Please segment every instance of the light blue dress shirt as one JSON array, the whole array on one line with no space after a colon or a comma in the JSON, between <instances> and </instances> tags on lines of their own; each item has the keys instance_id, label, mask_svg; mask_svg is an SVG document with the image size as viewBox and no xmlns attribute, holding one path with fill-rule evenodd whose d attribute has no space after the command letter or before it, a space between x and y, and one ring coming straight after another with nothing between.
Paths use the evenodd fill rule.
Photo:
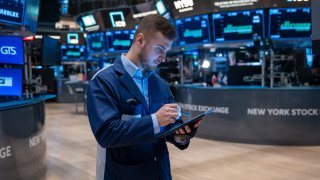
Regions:
<instances>
[{"instance_id":1,"label":"light blue dress shirt","mask_svg":"<svg viewBox=\"0 0 320 180\"><path fill-rule=\"evenodd\" d=\"M133 79L136 84L145 98L147 103L149 104L148 85L148 78L153 72L148 72L144 74L143 74L141 70L123 54L121 56L121 60L124 66L124 68ZM151 114L152 120L153 121L154 133L156 134L160 132L160 126L155 115L156 114Z\"/></svg>"}]
</instances>

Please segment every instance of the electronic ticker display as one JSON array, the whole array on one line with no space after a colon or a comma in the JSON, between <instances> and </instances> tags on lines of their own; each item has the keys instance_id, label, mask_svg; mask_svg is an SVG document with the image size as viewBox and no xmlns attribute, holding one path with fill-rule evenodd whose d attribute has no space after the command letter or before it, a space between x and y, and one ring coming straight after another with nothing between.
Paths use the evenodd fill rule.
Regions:
<instances>
[{"instance_id":1,"label":"electronic ticker display","mask_svg":"<svg viewBox=\"0 0 320 180\"><path fill-rule=\"evenodd\" d=\"M250 41L257 37L264 38L264 10L250 10L248 11L240 11L236 12L218 13L212 15L214 30L214 36L215 42L236 41Z\"/></svg>"},{"instance_id":2,"label":"electronic ticker display","mask_svg":"<svg viewBox=\"0 0 320 180\"><path fill-rule=\"evenodd\" d=\"M75 45L61 45L61 51L62 61L78 61L85 60L85 46Z\"/></svg>"},{"instance_id":3,"label":"electronic ticker display","mask_svg":"<svg viewBox=\"0 0 320 180\"><path fill-rule=\"evenodd\" d=\"M269 36L273 39L281 39L302 38L311 38L312 31L311 22L311 9L309 8L288 8L284 9L270 9L269 24Z\"/></svg>"},{"instance_id":4,"label":"electronic ticker display","mask_svg":"<svg viewBox=\"0 0 320 180\"><path fill-rule=\"evenodd\" d=\"M210 43L210 39L209 20L208 15L204 15L200 16L195 16L182 19L178 19L175 21L178 33L178 41L179 45L199 44L200 43Z\"/></svg>"},{"instance_id":5,"label":"electronic ticker display","mask_svg":"<svg viewBox=\"0 0 320 180\"><path fill-rule=\"evenodd\" d=\"M104 34L103 32L100 32L96 33L91 33L87 34L86 41L87 39L87 49L89 53L95 53L106 52L106 44Z\"/></svg>"},{"instance_id":6,"label":"electronic ticker display","mask_svg":"<svg viewBox=\"0 0 320 180\"><path fill-rule=\"evenodd\" d=\"M129 50L132 42L134 38L135 30L119 30L117 31L107 31L106 34L106 39L107 47L109 52L124 52Z\"/></svg>"}]
</instances>

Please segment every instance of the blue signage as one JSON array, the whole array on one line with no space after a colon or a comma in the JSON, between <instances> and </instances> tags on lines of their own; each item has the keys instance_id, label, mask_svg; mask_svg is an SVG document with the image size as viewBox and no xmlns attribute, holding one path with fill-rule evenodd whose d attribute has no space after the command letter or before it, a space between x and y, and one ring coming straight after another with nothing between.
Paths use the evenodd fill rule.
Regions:
<instances>
[{"instance_id":1,"label":"blue signage","mask_svg":"<svg viewBox=\"0 0 320 180\"><path fill-rule=\"evenodd\" d=\"M0 36L0 64L23 64L24 62L23 40L21 36Z\"/></svg>"},{"instance_id":2,"label":"blue signage","mask_svg":"<svg viewBox=\"0 0 320 180\"><path fill-rule=\"evenodd\" d=\"M106 34L106 41L109 53L110 52L125 52L129 50L134 37L135 30L121 30L117 31L107 31Z\"/></svg>"},{"instance_id":3,"label":"blue signage","mask_svg":"<svg viewBox=\"0 0 320 180\"><path fill-rule=\"evenodd\" d=\"M0 96L19 96L19 98L22 94L22 69L10 69L0 68Z\"/></svg>"},{"instance_id":4,"label":"blue signage","mask_svg":"<svg viewBox=\"0 0 320 180\"><path fill-rule=\"evenodd\" d=\"M25 3L25 0L8 0L4 1L0 1L0 22L22 25L23 23L23 19Z\"/></svg>"}]
</instances>

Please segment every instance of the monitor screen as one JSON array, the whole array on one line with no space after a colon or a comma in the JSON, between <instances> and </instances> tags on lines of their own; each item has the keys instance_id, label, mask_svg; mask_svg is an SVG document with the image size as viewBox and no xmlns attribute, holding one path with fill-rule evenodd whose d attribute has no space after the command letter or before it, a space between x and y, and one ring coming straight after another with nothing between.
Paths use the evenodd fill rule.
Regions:
<instances>
[{"instance_id":1,"label":"monitor screen","mask_svg":"<svg viewBox=\"0 0 320 180\"><path fill-rule=\"evenodd\" d=\"M251 10L249 11L229 12L225 13L221 13L213 14L212 16L214 28L214 36L215 42L236 41L251 41L255 37L264 37L264 10Z\"/></svg>"},{"instance_id":2,"label":"monitor screen","mask_svg":"<svg viewBox=\"0 0 320 180\"><path fill-rule=\"evenodd\" d=\"M96 25L97 24L95 19L93 15L91 14L83 16L81 18L84 25L85 26L87 27Z\"/></svg>"},{"instance_id":3,"label":"monitor screen","mask_svg":"<svg viewBox=\"0 0 320 180\"><path fill-rule=\"evenodd\" d=\"M0 64L23 64L24 62L24 54L23 41L22 37L18 36L0 36Z\"/></svg>"},{"instance_id":4,"label":"monitor screen","mask_svg":"<svg viewBox=\"0 0 320 180\"><path fill-rule=\"evenodd\" d=\"M0 1L0 22L4 22L5 23L22 25L23 24L23 20L25 4L25 0L18 0L20 1L14 0L6 0L4 1Z\"/></svg>"},{"instance_id":5,"label":"monitor screen","mask_svg":"<svg viewBox=\"0 0 320 180\"><path fill-rule=\"evenodd\" d=\"M155 6L158 13L158 14L162 16L163 15L167 12L167 8L165 6L163 1L161 0L159 0L155 2Z\"/></svg>"},{"instance_id":6,"label":"monitor screen","mask_svg":"<svg viewBox=\"0 0 320 180\"><path fill-rule=\"evenodd\" d=\"M0 96L16 96L21 97L22 95L22 69L14 69L4 68L0 68Z\"/></svg>"},{"instance_id":7,"label":"monitor screen","mask_svg":"<svg viewBox=\"0 0 320 180\"><path fill-rule=\"evenodd\" d=\"M209 23L208 19L208 15L203 15L201 16L196 16L182 19L178 19L175 21L178 33L178 40L179 45L185 45L203 43L209 43L210 41Z\"/></svg>"},{"instance_id":8,"label":"monitor screen","mask_svg":"<svg viewBox=\"0 0 320 180\"><path fill-rule=\"evenodd\" d=\"M109 53L110 52L125 52L129 50L134 37L135 30L120 30L116 31L107 31L106 34L106 41Z\"/></svg>"},{"instance_id":9,"label":"monitor screen","mask_svg":"<svg viewBox=\"0 0 320 180\"><path fill-rule=\"evenodd\" d=\"M87 43L87 49L89 53L95 53L106 52L106 46L104 34L103 32L98 32L100 33L93 33L87 34L87 39L86 37Z\"/></svg>"},{"instance_id":10,"label":"monitor screen","mask_svg":"<svg viewBox=\"0 0 320 180\"><path fill-rule=\"evenodd\" d=\"M60 53L60 44L58 40L50 37L48 36L43 36L42 43L42 58L42 65L59 65L60 63L60 58L61 60Z\"/></svg>"},{"instance_id":11,"label":"monitor screen","mask_svg":"<svg viewBox=\"0 0 320 180\"><path fill-rule=\"evenodd\" d=\"M61 51L62 61L78 61L85 60L85 46L75 45L61 45Z\"/></svg>"},{"instance_id":12,"label":"monitor screen","mask_svg":"<svg viewBox=\"0 0 320 180\"><path fill-rule=\"evenodd\" d=\"M273 39L279 39L302 38L311 38L311 9L309 8L289 8L285 9L270 9L269 26L269 36Z\"/></svg>"}]
</instances>

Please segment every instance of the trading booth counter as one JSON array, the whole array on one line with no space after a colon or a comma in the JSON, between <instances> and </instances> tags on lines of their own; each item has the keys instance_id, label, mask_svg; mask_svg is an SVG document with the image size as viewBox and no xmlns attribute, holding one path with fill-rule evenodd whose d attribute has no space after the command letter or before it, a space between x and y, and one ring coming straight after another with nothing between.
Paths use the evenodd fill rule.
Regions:
<instances>
[{"instance_id":1,"label":"trading booth counter","mask_svg":"<svg viewBox=\"0 0 320 180\"><path fill-rule=\"evenodd\" d=\"M214 109L215 113L205 117L198 131L197 136L212 139L225 141L249 143L262 144L289 145L320 145L320 88L312 87L269 88L253 87L226 87L220 88L193 86L194 85L178 85L171 87L176 100L183 110L190 113L193 116L210 108ZM187 117L182 118L187 120Z\"/></svg>"},{"instance_id":2,"label":"trading booth counter","mask_svg":"<svg viewBox=\"0 0 320 180\"><path fill-rule=\"evenodd\" d=\"M47 95L27 100L18 100L10 102L0 103L0 179L44 179L46 171L46 148L45 125L45 108L44 104L45 100L50 99L55 97L55 95Z\"/></svg>"}]
</instances>

